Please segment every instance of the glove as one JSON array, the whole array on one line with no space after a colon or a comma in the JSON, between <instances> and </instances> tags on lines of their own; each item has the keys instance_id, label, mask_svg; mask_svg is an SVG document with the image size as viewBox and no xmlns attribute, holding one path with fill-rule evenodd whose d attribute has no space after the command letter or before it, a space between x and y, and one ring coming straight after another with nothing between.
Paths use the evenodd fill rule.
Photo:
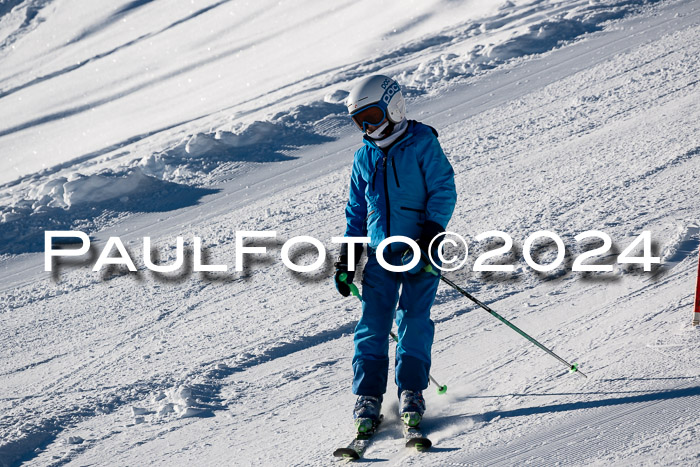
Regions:
<instances>
[{"instance_id":1,"label":"glove","mask_svg":"<svg viewBox=\"0 0 700 467\"><path fill-rule=\"evenodd\" d=\"M354 272L348 271L347 259L347 255L341 255L338 259L334 264L335 268L335 286L339 293L344 297L348 297L351 292L348 284L352 283L354 276ZM345 282L340 280L340 274L346 274Z\"/></svg>"},{"instance_id":2,"label":"glove","mask_svg":"<svg viewBox=\"0 0 700 467\"><path fill-rule=\"evenodd\" d=\"M425 255L429 257L428 252L430 244L435 237L440 233L444 232L444 228L439 224L435 222L431 221L425 221L423 229L419 238L417 241L418 245L421 250ZM438 244L439 246L439 242L435 242L433 245L433 254L437 249Z\"/></svg>"},{"instance_id":3,"label":"glove","mask_svg":"<svg viewBox=\"0 0 700 467\"><path fill-rule=\"evenodd\" d=\"M420 236L416 241L421 251L421 258L417 265L406 272L410 274L417 274L430 264L430 252L434 256L439 242L434 242L432 252L428 251L433 238L444 231L441 225L432 221L426 221ZM408 248L402 256L402 264L409 264L413 259L414 253L412 249Z\"/></svg>"},{"instance_id":4,"label":"glove","mask_svg":"<svg viewBox=\"0 0 700 467\"><path fill-rule=\"evenodd\" d=\"M342 244L341 246L340 255L334 265L336 269L334 278L335 282L335 286L339 293L344 297L348 297L351 292L349 285L353 282L355 271L348 271L348 244ZM355 244L355 268L356 268L364 249L363 244ZM340 280L340 274L346 274L345 282Z\"/></svg>"}]
</instances>

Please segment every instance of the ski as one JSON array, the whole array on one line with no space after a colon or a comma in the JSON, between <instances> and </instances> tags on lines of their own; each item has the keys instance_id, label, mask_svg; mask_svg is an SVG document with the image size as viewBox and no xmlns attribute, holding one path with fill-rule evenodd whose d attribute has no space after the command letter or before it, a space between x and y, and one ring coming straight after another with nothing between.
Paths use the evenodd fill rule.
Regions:
<instances>
[{"instance_id":1,"label":"ski","mask_svg":"<svg viewBox=\"0 0 700 467\"><path fill-rule=\"evenodd\" d=\"M380 424L383 418L383 414L374 427L369 431L362 433L357 433L355 438L349 443L347 447L342 447L337 449L332 453L336 457L343 458L352 461L360 459L370 444L374 435L375 435Z\"/></svg>"},{"instance_id":2,"label":"ski","mask_svg":"<svg viewBox=\"0 0 700 467\"><path fill-rule=\"evenodd\" d=\"M403 423L403 431L405 442L406 440L405 446L410 448L414 448L418 451L426 451L432 446L432 442L423 434L419 427L411 427Z\"/></svg>"}]
</instances>

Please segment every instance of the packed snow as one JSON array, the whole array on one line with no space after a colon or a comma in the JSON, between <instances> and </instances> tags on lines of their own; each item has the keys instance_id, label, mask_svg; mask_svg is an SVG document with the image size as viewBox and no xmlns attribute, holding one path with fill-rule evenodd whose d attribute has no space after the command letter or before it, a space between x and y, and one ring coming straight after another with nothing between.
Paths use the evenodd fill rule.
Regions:
<instances>
[{"instance_id":1,"label":"packed snow","mask_svg":"<svg viewBox=\"0 0 700 467\"><path fill-rule=\"evenodd\" d=\"M333 465L332 451L352 439L352 333L361 308L355 297L340 298L332 283L333 236L342 235L352 155L361 138L346 116L343 100L356 80L372 72L393 75L403 87L410 117L433 125L456 173L458 204L448 229L468 238L470 253L465 267L445 275L585 372L589 378L577 376L443 283L432 312L436 327L432 374L449 389L445 396L428 387L425 430L435 445L428 453L409 452L402 444L392 385L383 408L385 421L365 457L389 465L611 465L696 465L700 460L699 328L690 326L700 240L699 140L700 4L697 0L518 0L486 2L316 2L10 0L0 3L0 377L0 465ZM327 249L325 265L314 273L295 273L281 263L282 244L300 234L318 238ZM523 248L528 236L544 229L558 234L565 246L565 261L551 272L537 272L525 262ZM44 271L44 231L79 230L90 236L89 254L56 261L52 272ZM574 237L594 229L610 236L612 248L585 263L612 265L612 272L573 272L576 257L603 244ZM509 234L515 247L487 262L514 265L514 272L473 272L476 258L503 244L494 235L477 242L476 235L495 230ZM661 258L649 271L616 260L645 230L651 233L650 255ZM236 232L273 230L277 236L249 242L268 249L236 270ZM114 264L92 271L109 238L119 236L138 271ZM178 258L178 236L184 240L184 266L173 272L153 272L143 258L170 265ZM532 252L538 263L552 262L558 253L552 243L538 242ZM294 248L291 254L297 264L313 263L315 249ZM197 263L228 266L225 271L196 272Z\"/></svg>"}]
</instances>

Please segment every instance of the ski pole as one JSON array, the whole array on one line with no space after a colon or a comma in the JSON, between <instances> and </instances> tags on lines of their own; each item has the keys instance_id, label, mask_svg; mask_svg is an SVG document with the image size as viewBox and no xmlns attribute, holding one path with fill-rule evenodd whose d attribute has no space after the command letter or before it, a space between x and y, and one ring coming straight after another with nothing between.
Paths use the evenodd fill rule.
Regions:
<instances>
[{"instance_id":1,"label":"ski pole","mask_svg":"<svg viewBox=\"0 0 700 467\"><path fill-rule=\"evenodd\" d=\"M356 285L352 283L346 283L347 273L341 273L338 278L348 286L352 295L356 297L362 302L363 300ZM447 392L447 385L440 385L430 373L429 378L437 387L437 393L442 395ZM398 337L390 330L390 335L398 344Z\"/></svg>"},{"instance_id":2,"label":"ski pole","mask_svg":"<svg viewBox=\"0 0 700 467\"><path fill-rule=\"evenodd\" d=\"M453 281L440 274L440 279L488 312L502 322L535 345L568 367L570 372L579 374L587 378L587 375L578 369L578 363L571 364L559 356L506 319L453 282ZM437 275L437 274L429 263L424 269L427 272Z\"/></svg>"},{"instance_id":3,"label":"ski pole","mask_svg":"<svg viewBox=\"0 0 700 467\"><path fill-rule=\"evenodd\" d=\"M429 374L429 379L438 387L437 389L437 393L439 394L443 394L447 392L447 386L445 385L441 385L437 382L433 376ZM390 331L390 335L394 340L394 341L398 343L398 338L396 334L392 331Z\"/></svg>"}]
</instances>

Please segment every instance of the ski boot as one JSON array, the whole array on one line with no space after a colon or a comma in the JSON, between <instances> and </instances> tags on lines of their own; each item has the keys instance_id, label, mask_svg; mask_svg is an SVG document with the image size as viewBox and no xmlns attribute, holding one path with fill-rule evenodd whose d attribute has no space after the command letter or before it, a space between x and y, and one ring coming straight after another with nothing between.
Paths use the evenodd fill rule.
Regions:
<instances>
[{"instance_id":1,"label":"ski boot","mask_svg":"<svg viewBox=\"0 0 700 467\"><path fill-rule=\"evenodd\" d=\"M401 419L407 427L415 428L420 424L425 408L425 401L421 391L402 390L400 394L399 410Z\"/></svg>"},{"instance_id":2,"label":"ski boot","mask_svg":"<svg viewBox=\"0 0 700 467\"><path fill-rule=\"evenodd\" d=\"M355 426L358 434L363 434L370 433L375 430L380 420L380 413L382 400L382 396L359 396L355 404L353 415Z\"/></svg>"}]
</instances>

